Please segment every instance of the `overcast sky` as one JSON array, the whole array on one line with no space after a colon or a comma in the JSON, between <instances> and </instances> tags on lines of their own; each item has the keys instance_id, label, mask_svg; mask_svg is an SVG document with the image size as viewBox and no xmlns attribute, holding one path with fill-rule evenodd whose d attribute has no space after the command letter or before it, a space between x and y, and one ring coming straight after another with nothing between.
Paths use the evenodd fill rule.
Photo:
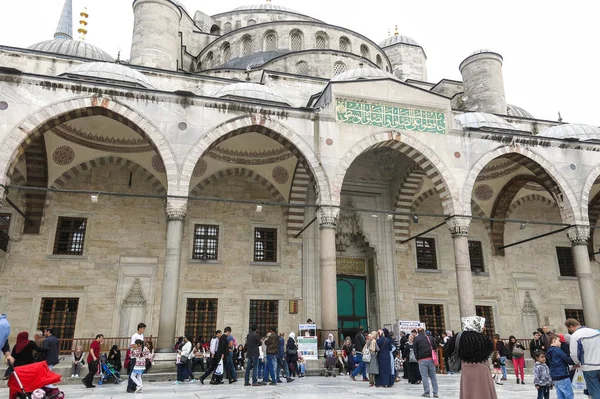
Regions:
<instances>
[{"instance_id":1,"label":"overcast sky","mask_svg":"<svg viewBox=\"0 0 600 399\"><path fill-rule=\"evenodd\" d=\"M459 63L474 50L485 48L500 53L504 58L503 70L507 102L524 108L538 118L556 120L559 110L565 122L600 125L600 109L596 96L600 91L600 31L597 20L600 2L593 0L506 0L502 1L462 0L417 0L409 1L393 0L347 1L319 0L273 0L274 4L285 6L335 25L340 25L363 34L378 43L398 24L400 34L410 36L423 46L427 55L428 81L436 82L443 78L460 80ZM64 0L1 0L0 25L0 44L21 47L52 38ZM133 19L132 0L73 0L76 18L85 5L90 13L87 41L116 56L118 47L122 49L122 59L128 59L131 40ZM192 16L197 9L211 15L252 3L241 0L181 0Z\"/></svg>"}]
</instances>

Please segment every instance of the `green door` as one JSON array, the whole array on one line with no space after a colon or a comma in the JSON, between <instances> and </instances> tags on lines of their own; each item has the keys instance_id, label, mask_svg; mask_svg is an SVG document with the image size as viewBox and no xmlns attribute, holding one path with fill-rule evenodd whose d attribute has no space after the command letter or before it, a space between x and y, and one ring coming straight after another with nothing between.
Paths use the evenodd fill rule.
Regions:
<instances>
[{"instance_id":1,"label":"green door","mask_svg":"<svg viewBox=\"0 0 600 399\"><path fill-rule=\"evenodd\" d=\"M365 277L337 275L337 295L338 317L338 328L342 336L354 336L361 326L366 330L367 328L366 287L366 281Z\"/></svg>"}]
</instances>

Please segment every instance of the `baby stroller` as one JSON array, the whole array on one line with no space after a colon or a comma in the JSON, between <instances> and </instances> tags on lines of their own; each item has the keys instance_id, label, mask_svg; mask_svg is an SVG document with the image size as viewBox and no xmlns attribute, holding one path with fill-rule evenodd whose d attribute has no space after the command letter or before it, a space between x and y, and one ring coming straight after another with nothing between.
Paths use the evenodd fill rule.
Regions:
<instances>
[{"instance_id":1,"label":"baby stroller","mask_svg":"<svg viewBox=\"0 0 600 399\"><path fill-rule=\"evenodd\" d=\"M102 354L100 357L101 368L100 373L100 379L98 383L100 385L108 382L110 378L113 378L115 384L119 384L122 380L121 379L120 372L115 369L113 365L107 362L107 358L106 354Z\"/></svg>"},{"instance_id":2,"label":"baby stroller","mask_svg":"<svg viewBox=\"0 0 600 399\"><path fill-rule=\"evenodd\" d=\"M65 397L63 392L56 388L46 388L45 386L51 384L58 383L61 379L60 375L52 372L48 367L47 362L39 362L28 365L15 367L15 368L10 367L11 370L10 377L7 384L9 388L9 399L62 399Z\"/></svg>"},{"instance_id":3,"label":"baby stroller","mask_svg":"<svg viewBox=\"0 0 600 399\"><path fill-rule=\"evenodd\" d=\"M337 375L336 370L337 354L335 350L325 350L326 361L325 359L325 368L326 369L321 372L321 376L323 376L327 377L332 376L335 378Z\"/></svg>"}]
</instances>

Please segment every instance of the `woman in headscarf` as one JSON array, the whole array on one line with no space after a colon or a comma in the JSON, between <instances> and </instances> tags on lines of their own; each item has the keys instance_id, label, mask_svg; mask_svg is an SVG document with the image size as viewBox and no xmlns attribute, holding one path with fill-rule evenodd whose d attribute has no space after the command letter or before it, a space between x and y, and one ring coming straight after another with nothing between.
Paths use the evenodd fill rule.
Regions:
<instances>
[{"instance_id":1,"label":"woman in headscarf","mask_svg":"<svg viewBox=\"0 0 600 399\"><path fill-rule=\"evenodd\" d=\"M109 353L107 361L110 364L112 364L116 371L120 372L122 368L121 356L121 352L118 350L118 346L117 345L113 345L110 350Z\"/></svg>"},{"instance_id":2,"label":"woman in headscarf","mask_svg":"<svg viewBox=\"0 0 600 399\"><path fill-rule=\"evenodd\" d=\"M369 375L369 380L370 386L374 386L376 377L379 373L379 367L377 359L378 348L377 343L377 332L373 331L368 337L366 344L368 349L371 353L371 361L367 363L367 369L366 371Z\"/></svg>"},{"instance_id":3,"label":"woman in headscarf","mask_svg":"<svg viewBox=\"0 0 600 399\"><path fill-rule=\"evenodd\" d=\"M290 371L291 376L295 376L298 372L298 346L295 339L295 332L290 332L286 347L286 359L288 363L288 367Z\"/></svg>"},{"instance_id":4,"label":"woman in headscarf","mask_svg":"<svg viewBox=\"0 0 600 399\"><path fill-rule=\"evenodd\" d=\"M449 356L452 356L456 347L456 341L459 340L459 354L461 361L460 399L497 399L494 383L489 369L488 360L491 354L494 350L494 345L491 340L484 335L485 318L477 316L462 317L463 331L450 339L445 347Z\"/></svg>"},{"instance_id":5,"label":"woman in headscarf","mask_svg":"<svg viewBox=\"0 0 600 399\"><path fill-rule=\"evenodd\" d=\"M379 348L379 352L377 353L377 357L379 372L375 380L375 385L378 387L391 387L394 385L393 364L392 352L393 350L393 343L389 336L389 331L385 328L379 331L379 337L376 342L376 343Z\"/></svg>"},{"instance_id":6,"label":"woman in headscarf","mask_svg":"<svg viewBox=\"0 0 600 399\"><path fill-rule=\"evenodd\" d=\"M34 359L33 352L48 352L48 349L38 347L34 341L29 340L28 332L20 332L17 337L16 343L11 354L14 359L14 366L21 366L30 364L34 363Z\"/></svg>"}]
</instances>

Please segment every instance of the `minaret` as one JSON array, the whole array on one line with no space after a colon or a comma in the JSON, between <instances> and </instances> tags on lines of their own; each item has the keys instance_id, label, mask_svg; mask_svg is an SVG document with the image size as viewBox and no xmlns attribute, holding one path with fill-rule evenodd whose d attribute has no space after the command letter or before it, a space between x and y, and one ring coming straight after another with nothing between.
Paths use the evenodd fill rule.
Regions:
<instances>
[{"instance_id":1,"label":"minaret","mask_svg":"<svg viewBox=\"0 0 600 399\"><path fill-rule=\"evenodd\" d=\"M72 0L65 0L63 8L57 28L53 38L58 39L65 39L72 40L73 36L73 29L72 24L73 20L72 7Z\"/></svg>"}]
</instances>

